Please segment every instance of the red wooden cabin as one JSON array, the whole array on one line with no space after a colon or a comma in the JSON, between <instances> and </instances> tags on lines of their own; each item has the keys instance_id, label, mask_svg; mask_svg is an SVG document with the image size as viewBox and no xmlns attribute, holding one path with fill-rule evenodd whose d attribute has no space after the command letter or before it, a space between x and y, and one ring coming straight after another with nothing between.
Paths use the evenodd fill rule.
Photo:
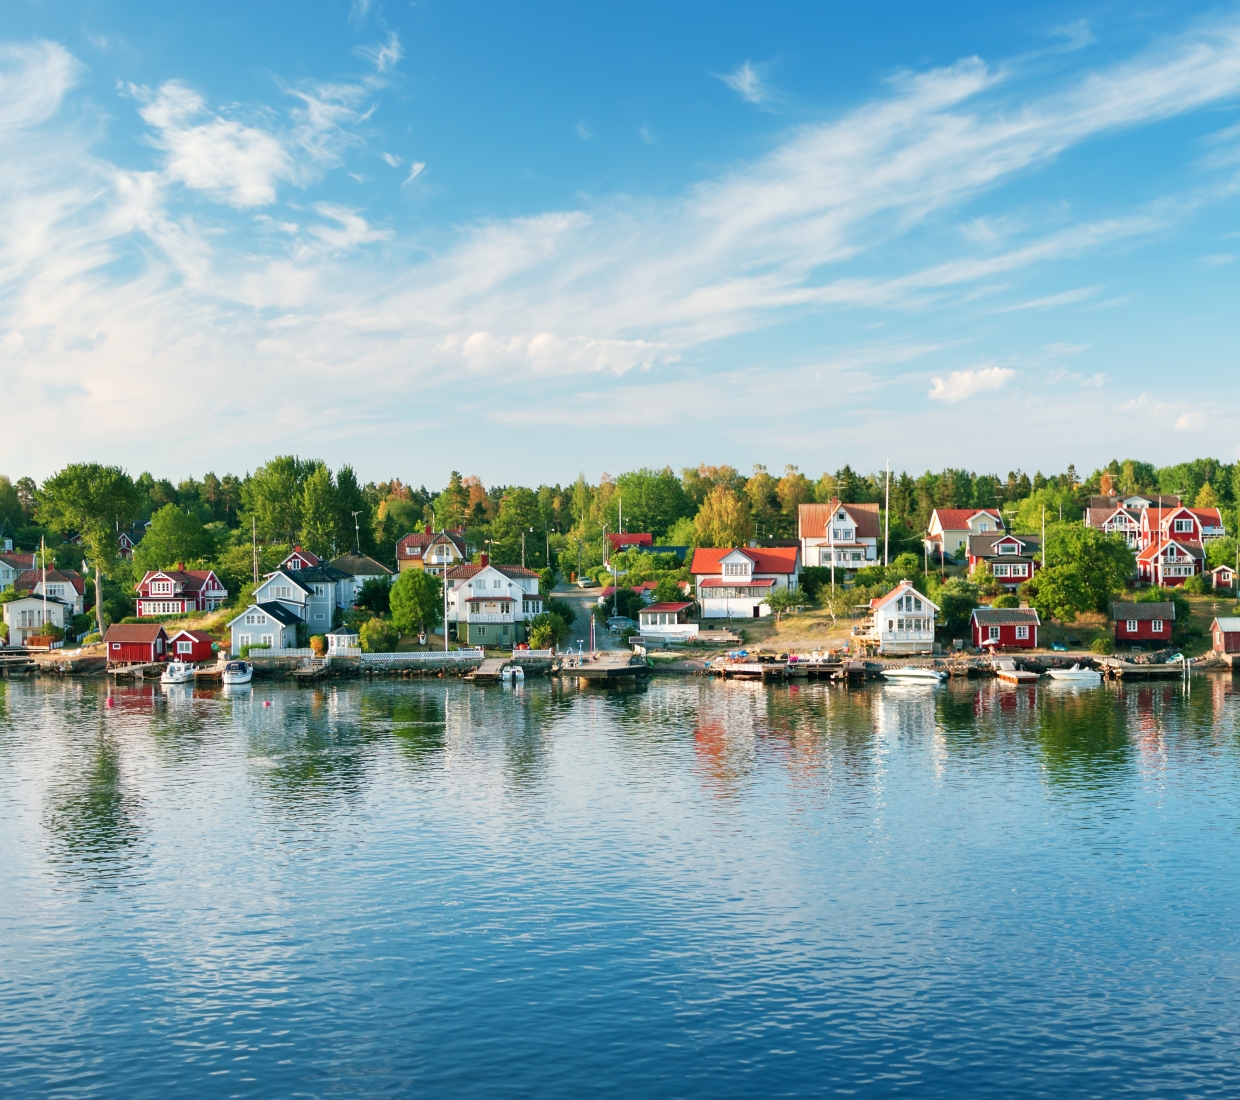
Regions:
<instances>
[{"instance_id":1,"label":"red wooden cabin","mask_svg":"<svg viewBox=\"0 0 1240 1100\"><path fill-rule=\"evenodd\" d=\"M971 618L972 644L976 648L1027 648L1037 648L1040 622L1037 611L1030 608L999 608L979 607L973 611Z\"/></svg>"},{"instance_id":2,"label":"red wooden cabin","mask_svg":"<svg viewBox=\"0 0 1240 1100\"><path fill-rule=\"evenodd\" d=\"M161 624L115 624L110 626L104 640L109 664L149 663L168 659L168 638Z\"/></svg>"},{"instance_id":3,"label":"red wooden cabin","mask_svg":"<svg viewBox=\"0 0 1240 1100\"><path fill-rule=\"evenodd\" d=\"M1216 618L1211 624L1212 648L1215 653L1224 654L1240 654L1240 618L1232 617Z\"/></svg>"},{"instance_id":4,"label":"red wooden cabin","mask_svg":"<svg viewBox=\"0 0 1240 1100\"><path fill-rule=\"evenodd\" d=\"M167 648L170 655L178 660L193 663L209 661L213 658L213 640L210 635L203 631L183 629L168 639Z\"/></svg>"},{"instance_id":5,"label":"red wooden cabin","mask_svg":"<svg viewBox=\"0 0 1240 1100\"><path fill-rule=\"evenodd\" d=\"M1112 605L1112 617L1114 621L1115 638L1118 643L1134 645L1153 644L1170 645L1175 616L1175 604L1169 601L1144 603L1117 602Z\"/></svg>"}]
</instances>

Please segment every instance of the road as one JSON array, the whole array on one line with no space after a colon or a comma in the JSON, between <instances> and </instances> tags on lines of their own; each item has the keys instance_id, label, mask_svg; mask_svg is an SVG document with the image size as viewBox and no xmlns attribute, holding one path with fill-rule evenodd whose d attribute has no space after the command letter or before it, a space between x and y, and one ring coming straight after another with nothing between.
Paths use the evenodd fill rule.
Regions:
<instances>
[{"instance_id":1,"label":"road","mask_svg":"<svg viewBox=\"0 0 1240 1100\"><path fill-rule=\"evenodd\" d=\"M589 618L596 606L600 588L581 589L569 584L560 584L553 591L552 596L573 603L578 609L578 616L573 625L569 640L565 645L565 650L570 644L575 651L580 640L583 649L588 651L590 643L589 636ZM604 627L600 626L596 630L596 645L599 650L628 650L614 636L608 633Z\"/></svg>"}]
</instances>

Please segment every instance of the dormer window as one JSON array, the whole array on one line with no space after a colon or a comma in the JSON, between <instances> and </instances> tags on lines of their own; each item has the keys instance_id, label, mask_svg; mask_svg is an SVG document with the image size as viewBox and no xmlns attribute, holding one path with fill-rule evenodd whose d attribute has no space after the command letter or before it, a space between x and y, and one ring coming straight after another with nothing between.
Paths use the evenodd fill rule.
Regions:
<instances>
[{"instance_id":1,"label":"dormer window","mask_svg":"<svg viewBox=\"0 0 1240 1100\"><path fill-rule=\"evenodd\" d=\"M299 570L301 567L301 561L297 558L292 558L288 563L290 570Z\"/></svg>"},{"instance_id":2,"label":"dormer window","mask_svg":"<svg viewBox=\"0 0 1240 1100\"><path fill-rule=\"evenodd\" d=\"M844 522L846 519L846 512L840 511L836 518L838 522Z\"/></svg>"},{"instance_id":3,"label":"dormer window","mask_svg":"<svg viewBox=\"0 0 1240 1100\"><path fill-rule=\"evenodd\" d=\"M1009 543L1005 543L999 545L999 552L1002 554L1015 554L1018 550L1017 544Z\"/></svg>"},{"instance_id":4,"label":"dormer window","mask_svg":"<svg viewBox=\"0 0 1240 1100\"><path fill-rule=\"evenodd\" d=\"M1190 519L1176 519L1174 522L1174 530L1178 533L1190 533L1193 529L1193 521Z\"/></svg>"},{"instance_id":5,"label":"dormer window","mask_svg":"<svg viewBox=\"0 0 1240 1100\"><path fill-rule=\"evenodd\" d=\"M979 524L979 532L990 532L990 525L988 520L982 519Z\"/></svg>"},{"instance_id":6,"label":"dormer window","mask_svg":"<svg viewBox=\"0 0 1240 1100\"><path fill-rule=\"evenodd\" d=\"M746 561L739 563L724 563L723 568L723 572L725 576L741 577L748 575L749 569L749 565Z\"/></svg>"}]
</instances>

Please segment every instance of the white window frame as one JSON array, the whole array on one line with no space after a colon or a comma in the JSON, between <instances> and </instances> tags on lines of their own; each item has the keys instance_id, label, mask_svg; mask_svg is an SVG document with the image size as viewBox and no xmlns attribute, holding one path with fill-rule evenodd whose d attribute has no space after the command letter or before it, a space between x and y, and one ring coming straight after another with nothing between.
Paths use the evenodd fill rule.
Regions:
<instances>
[{"instance_id":1,"label":"white window frame","mask_svg":"<svg viewBox=\"0 0 1240 1100\"><path fill-rule=\"evenodd\" d=\"M988 633L987 640L992 641L1000 640L1000 627L996 625L990 625L987 627Z\"/></svg>"},{"instance_id":2,"label":"white window frame","mask_svg":"<svg viewBox=\"0 0 1240 1100\"><path fill-rule=\"evenodd\" d=\"M1015 631L1015 636L1017 640L1029 640L1029 625L1017 625Z\"/></svg>"},{"instance_id":3,"label":"white window frame","mask_svg":"<svg viewBox=\"0 0 1240 1100\"><path fill-rule=\"evenodd\" d=\"M1151 620L1151 631L1154 633L1163 633L1163 620L1159 619Z\"/></svg>"},{"instance_id":4,"label":"white window frame","mask_svg":"<svg viewBox=\"0 0 1240 1100\"><path fill-rule=\"evenodd\" d=\"M1126 629L1128 633L1137 633L1139 626L1138 620L1126 620Z\"/></svg>"}]
</instances>

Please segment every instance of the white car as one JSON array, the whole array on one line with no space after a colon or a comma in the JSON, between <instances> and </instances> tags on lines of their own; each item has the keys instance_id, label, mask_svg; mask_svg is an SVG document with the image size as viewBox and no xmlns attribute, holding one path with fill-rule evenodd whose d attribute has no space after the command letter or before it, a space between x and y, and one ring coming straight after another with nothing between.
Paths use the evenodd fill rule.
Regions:
<instances>
[{"instance_id":1,"label":"white car","mask_svg":"<svg viewBox=\"0 0 1240 1100\"><path fill-rule=\"evenodd\" d=\"M576 585L580 588L588 588L596 586L596 582L591 578L586 576L582 576L576 581Z\"/></svg>"}]
</instances>

